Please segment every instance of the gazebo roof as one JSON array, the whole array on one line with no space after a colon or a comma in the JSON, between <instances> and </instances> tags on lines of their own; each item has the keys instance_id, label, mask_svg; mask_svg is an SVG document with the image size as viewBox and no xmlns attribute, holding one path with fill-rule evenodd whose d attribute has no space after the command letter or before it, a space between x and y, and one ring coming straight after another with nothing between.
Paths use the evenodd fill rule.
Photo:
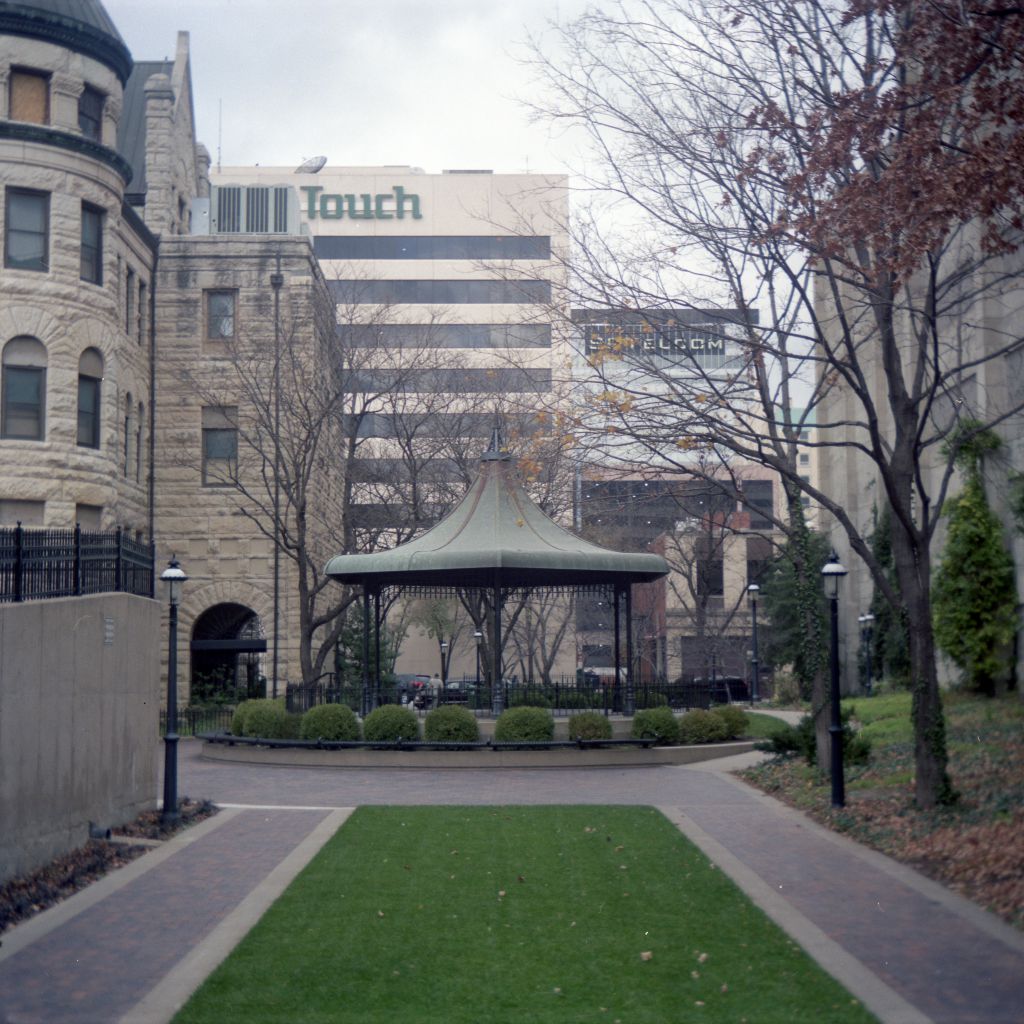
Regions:
<instances>
[{"instance_id":1,"label":"gazebo roof","mask_svg":"<svg viewBox=\"0 0 1024 1024\"><path fill-rule=\"evenodd\" d=\"M496 433L490 448L482 457L479 473L466 495L450 514L424 534L391 550L366 554L337 555L328 562L325 574L339 581L366 586L489 587L570 587L647 582L666 576L670 569L660 554L615 552L584 540L555 523L531 501L516 473L510 453L499 450Z\"/></svg>"}]
</instances>

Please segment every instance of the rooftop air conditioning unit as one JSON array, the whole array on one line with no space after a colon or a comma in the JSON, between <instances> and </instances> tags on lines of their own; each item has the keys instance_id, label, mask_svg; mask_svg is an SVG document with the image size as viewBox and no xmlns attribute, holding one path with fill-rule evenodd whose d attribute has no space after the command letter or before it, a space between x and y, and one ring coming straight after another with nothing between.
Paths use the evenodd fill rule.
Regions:
<instances>
[{"instance_id":1,"label":"rooftop air conditioning unit","mask_svg":"<svg viewBox=\"0 0 1024 1024\"><path fill-rule=\"evenodd\" d=\"M289 186L260 186L228 185L211 187L211 231L222 234L233 233L250 234L254 233L299 234L298 202L296 192Z\"/></svg>"}]
</instances>

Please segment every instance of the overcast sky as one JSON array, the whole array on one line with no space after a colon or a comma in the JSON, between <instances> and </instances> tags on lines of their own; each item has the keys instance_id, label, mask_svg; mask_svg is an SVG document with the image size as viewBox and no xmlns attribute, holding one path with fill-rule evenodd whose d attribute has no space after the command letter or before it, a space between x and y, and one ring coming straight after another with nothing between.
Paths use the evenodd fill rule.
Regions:
<instances>
[{"instance_id":1,"label":"overcast sky","mask_svg":"<svg viewBox=\"0 0 1024 1024\"><path fill-rule=\"evenodd\" d=\"M551 139L545 127L532 125L516 98L530 90L529 74L511 56L528 34L542 31L551 17L567 18L583 11L584 0L344 0L103 0L136 61L173 57L178 30L189 31L198 138L224 166L296 166L305 158L324 154L331 165L411 164L432 173L451 168L488 168L498 171L565 171L568 144Z\"/></svg>"}]
</instances>

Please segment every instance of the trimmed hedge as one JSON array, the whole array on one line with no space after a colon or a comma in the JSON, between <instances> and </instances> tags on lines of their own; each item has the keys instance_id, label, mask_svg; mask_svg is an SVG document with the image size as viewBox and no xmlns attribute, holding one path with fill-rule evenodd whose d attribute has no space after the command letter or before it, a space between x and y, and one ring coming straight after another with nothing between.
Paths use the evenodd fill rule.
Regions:
<instances>
[{"instance_id":1,"label":"trimmed hedge","mask_svg":"<svg viewBox=\"0 0 1024 1024\"><path fill-rule=\"evenodd\" d=\"M375 742L415 741L419 739L419 726L416 714L410 708L392 704L380 706L369 713L363 723L364 740Z\"/></svg>"},{"instance_id":2,"label":"trimmed hedge","mask_svg":"<svg viewBox=\"0 0 1024 1024\"><path fill-rule=\"evenodd\" d=\"M339 704L326 704L311 708L301 717L300 738L306 740L345 741L356 741L360 739L360 729L357 717L347 705Z\"/></svg>"},{"instance_id":3,"label":"trimmed hedge","mask_svg":"<svg viewBox=\"0 0 1024 1024\"><path fill-rule=\"evenodd\" d=\"M713 711L697 709L688 712L682 716L679 722L679 733L680 741L684 744L698 744L725 741L729 735L729 728L724 718Z\"/></svg>"},{"instance_id":4,"label":"trimmed hedge","mask_svg":"<svg viewBox=\"0 0 1024 1024\"><path fill-rule=\"evenodd\" d=\"M595 711L588 711L570 715L568 721L568 735L570 740L598 740L611 739L613 735L611 721L604 715Z\"/></svg>"},{"instance_id":5,"label":"trimmed hedge","mask_svg":"<svg viewBox=\"0 0 1024 1024\"><path fill-rule=\"evenodd\" d=\"M726 739L735 739L744 735L748 725L748 718L746 712L740 708L733 705L721 705L712 709L712 713L722 719L727 729Z\"/></svg>"},{"instance_id":6,"label":"trimmed hedge","mask_svg":"<svg viewBox=\"0 0 1024 1024\"><path fill-rule=\"evenodd\" d=\"M424 722L424 739L431 742L476 742L479 738L479 728L475 715L466 708L455 705L447 705L430 711L426 716Z\"/></svg>"},{"instance_id":7,"label":"trimmed hedge","mask_svg":"<svg viewBox=\"0 0 1024 1024\"><path fill-rule=\"evenodd\" d=\"M553 740L554 731L554 719L548 710L540 707L522 706L507 709L501 713L495 724L494 739L499 742L521 742Z\"/></svg>"},{"instance_id":8,"label":"trimmed hedge","mask_svg":"<svg viewBox=\"0 0 1024 1024\"><path fill-rule=\"evenodd\" d=\"M666 707L655 707L637 711L634 716L632 726L632 735L637 738L655 739L658 745L676 745L679 741L679 725L670 708Z\"/></svg>"},{"instance_id":9,"label":"trimmed hedge","mask_svg":"<svg viewBox=\"0 0 1024 1024\"><path fill-rule=\"evenodd\" d=\"M283 698L276 699L260 699L247 701L240 705L235 717L241 712L241 718L238 727L241 731L237 735L248 737L271 739L293 738L291 734L295 731L285 708ZM233 717L232 732L237 728Z\"/></svg>"}]
</instances>

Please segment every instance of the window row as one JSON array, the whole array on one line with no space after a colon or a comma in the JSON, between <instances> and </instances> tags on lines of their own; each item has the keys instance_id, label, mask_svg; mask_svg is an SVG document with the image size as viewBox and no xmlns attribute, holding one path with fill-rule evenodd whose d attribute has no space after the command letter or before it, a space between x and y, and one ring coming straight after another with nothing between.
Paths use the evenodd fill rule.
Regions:
<instances>
[{"instance_id":1,"label":"window row","mask_svg":"<svg viewBox=\"0 0 1024 1024\"><path fill-rule=\"evenodd\" d=\"M459 304L502 304L545 303L551 300L551 282L542 280L446 280L424 279L400 280L362 280L345 279L329 281L329 288L336 301L347 304L421 304L436 305Z\"/></svg>"},{"instance_id":2,"label":"window row","mask_svg":"<svg viewBox=\"0 0 1024 1024\"><path fill-rule=\"evenodd\" d=\"M23 67L11 69L8 87L8 108L10 120L43 125L50 125L50 100L51 76L49 72L30 68ZM78 127L83 136L97 142L102 142L102 123L106 94L89 85L85 85L78 101Z\"/></svg>"},{"instance_id":3,"label":"window row","mask_svg":"<svg viewBox=\"0 0 1024 1024\"><path fill-rule=\"evenodd\" d=\"M314 253L320 260L353 259L549 259L551 250L550 236L318 236L314 238Z\"/></svg>"},{"instance_id":4,"label":"window row","mask_svg":"<svg viewBox=\"0 0 1024 1024\"><path fill-rule=\"evenodd\" d=\"M45 525L45 501L28 499L8 499L0 498L0 527L13 527L19 524L28 527L40 527ZM102 527L103 506L76 502L74 523L86 531L99 531Z\"/></svg>"},{"instance_id":5,"label":"window row","mask_svg":"<svg viewBox=\"0 0 1024 1024\"><path fill-rule=\"evenodd\" d=\"M347 389L354 393L437 393L468 394L493 393L545 393L551 389L552 373L548 368L486 368L454 369L440 368L436 369L365 370L352 373L347 380Z\"/></svg>"},{"instance_id":6,"label":"window row","mask_svg":"<svg viewBox=\"0 0 1024 1024\"><path fill-rule=\"evenodd\" d=\"M420 347L441 348L551 348L551 324L540 324L455 324L337 325L336 335L340 343L355 347L378 348L415 348Z\"/></svg>"}]
</instances>

